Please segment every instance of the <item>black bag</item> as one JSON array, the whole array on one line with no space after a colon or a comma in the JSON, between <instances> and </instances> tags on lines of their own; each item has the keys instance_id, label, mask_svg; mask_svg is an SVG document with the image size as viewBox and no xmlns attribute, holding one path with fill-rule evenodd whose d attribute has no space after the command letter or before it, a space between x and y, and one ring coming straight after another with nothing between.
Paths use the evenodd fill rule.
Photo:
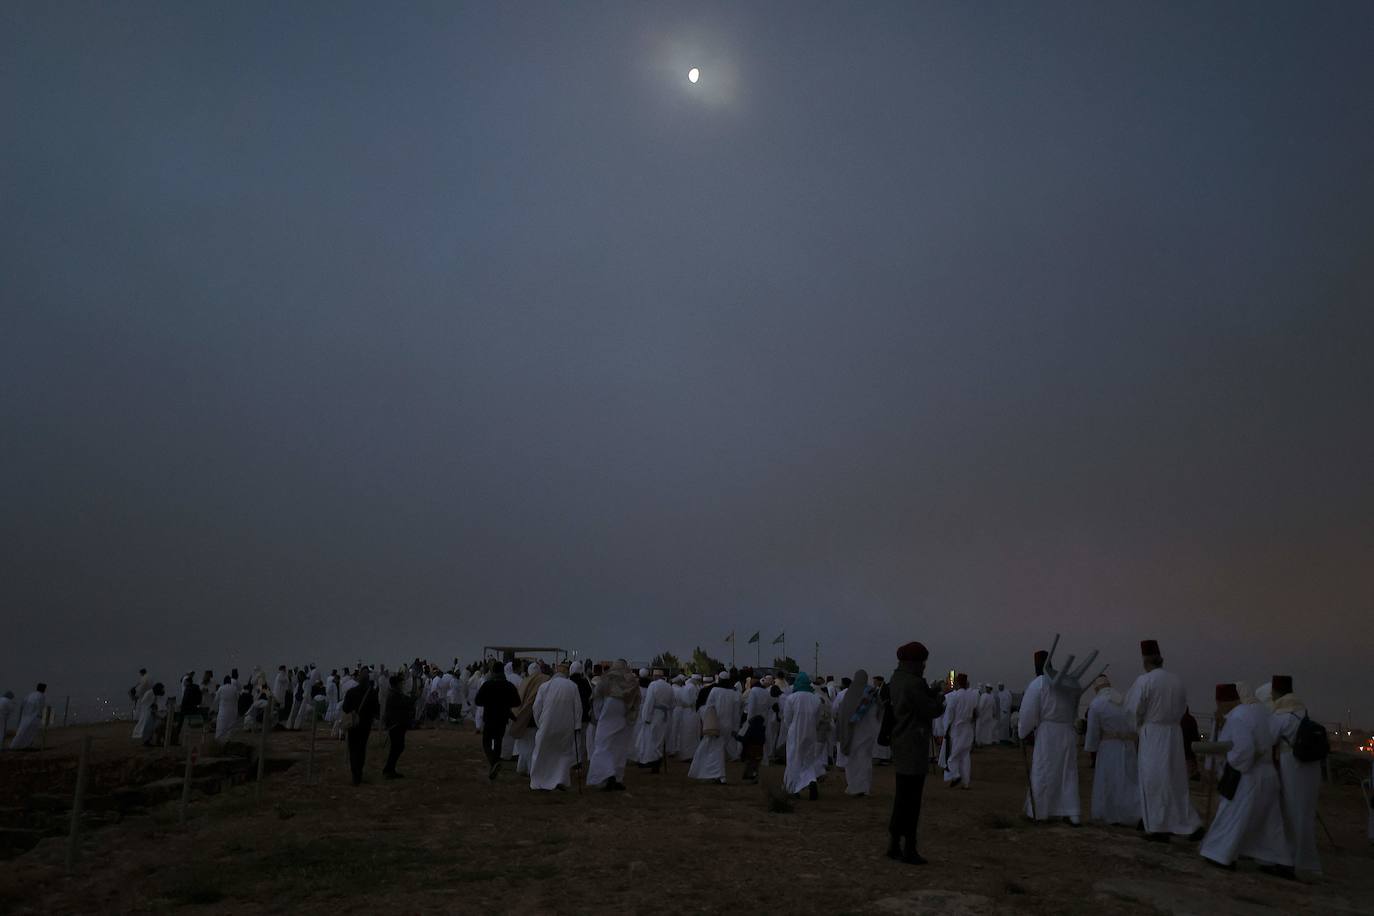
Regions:
<instances>
[{"instance_id":1,"label":"black bag","mask_svg":"<svg viewBox=\"0 0 1374 916\"><path fill-rule=\"evenodd\" d=\"M1233 800L1237 790L1242 774L1227 762L1222 775L1217 784L1217 790L1219 795L1228 800Z\"/></svg>"},{"instance_id":2,"label":"black bag","mask_svg":"<svg viewBox=\"0 0 1374 916\"><path fill-rule=\"evenodd\" d=\"M1307 763L1324 761L1329 755L1330 751L1328 734L1323 726L1304 715L1299 724L1291 746L1293 755L1298 761Z\"/></svg>"}]
</instances>

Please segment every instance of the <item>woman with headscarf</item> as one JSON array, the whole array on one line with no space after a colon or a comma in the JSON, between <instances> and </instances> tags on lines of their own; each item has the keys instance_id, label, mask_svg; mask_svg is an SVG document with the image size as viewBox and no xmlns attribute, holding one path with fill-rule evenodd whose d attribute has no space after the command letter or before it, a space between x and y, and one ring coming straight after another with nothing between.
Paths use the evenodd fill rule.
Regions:
<instances>
[{"instance_id":1,"label":"woman with headscarf","mask_svg":"<svg viewBox=\"0 0 1374 916\"><path fill-rule=\"evenodd\" d=\"M587 785L592 786L600 785L606 791L624 790L624 771L630 748L633 721L640 702L640 687L638 678L624 659L618 659L600 678L593 695L596 724L595 742L588 766Z\"/></svg>"},{"instance_id":2,"label":"woman with headscarf","mask_svg":"<svg viewBox=\"0 0 1374 916\"><path fill-rule=\"evenodd\" d=\"M783 718L783 729L786 736L786 765L783 782L785 791L797 798L803 788L808 789L811 800L818 799L817 781L824 776L827 753L826 746L819 734L824 703L815 693L809 675L805 672L799 672L794 680L792 693L786 699Z\"/></svg>"},{"instance_id":3,"label":"woman with headscarf","mask_svg":"<svg viewBox=\"0 0 1374 916\"><path fill-rule=\"evenodd\" d=\"M1123 708L1123 696L1113 688L1106 676L1102 674L1093 683L1096 695L1088 707L1084 749L1093 755L1094 769L1090 815L1093 820L1114 824L1133 826L1140 820L1140 802L1137 769L1136 729Z\"/></svg>"}]
</instances>

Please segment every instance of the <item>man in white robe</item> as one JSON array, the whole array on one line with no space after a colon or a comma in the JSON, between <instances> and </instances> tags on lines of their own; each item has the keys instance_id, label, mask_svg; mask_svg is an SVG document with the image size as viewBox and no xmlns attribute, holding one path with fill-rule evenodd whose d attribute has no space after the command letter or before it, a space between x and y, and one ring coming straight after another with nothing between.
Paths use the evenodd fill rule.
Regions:
<instances>
[{"instance_id":1,"label":"man in white robe","mask_svg":"<svg viewBox=\"0 0 1374 916\"><path fill-rule=\"evenodd\" d=\"M975 745L985 747L994 744L996 740L996 731L998 723L998 705L990 684L981 684L977 698L977 717L975 729Z\"/></svg>"},{"instance_id":2,"label":"man in white robe","mask_svg":"<svg viewBox=\"0 0 1374 916\"><path fill-rule=\"evenodd\" d=\"M1024 809L1026 816L1042 822L1051 818L1065 818L1076 827L1080 822L1081 804L1078 791L1077 758L1077 736L1074 725L1081 691L1057 688L1043 672L1049 653L1042 650L1035 653L1036 677L1028 686L1022 700L1018 728L1019 738L1024 742L1034 733L1034 745L1030 778L1031 783Z\"/></svg>"},{"instance_id":3,"label":"man in white robe","mask_svg":"<svg viewBox=\"0 0 1374 916\"><path fill-rule=\"evenodd\" d=\"M739 727L740 695L729 681L728 674L722 671L701 709L702 731L688 774L690 779L715 781L720 784L726 784L725 767L728 756L728 737Z\"/></svg>"},{"instance_id":4,"label":"man in white robe","mask_svg":"<svg viewBox=\"0 0 1374 916\"><path fill-rule=\"evenodd\" d=\"M700 719L696 710L696 701L702 685L702 675L693 674L678 690L675 697L678 741L678 758L690 760L694 754L700 738Z\"/></svg>"},{"instance_id":5,"label":"man in white robe","mask_svg":"<svg viewBox=\"0 0 1374 916\"><path fill-rule=\"evenodd\" d=\"M980 694L969 686L968 674L958 673L956 677L956 689L946 697L946 709L948 742L944 780L950 788L959 787L966 789L971 788L971 752L975 737L975 722L978 711Z\"/></svg>"},{"instance_id":6,"label":"man in white robe","mask_svg":"<svg viewBox=\"0 0 1374 916\"><path fill-rule=\"evenodd\" d=\"M20 711L19 720L15 735L10 745L11 750L23 750L34 749L42 728L43 713L46 702L46 683L39 683L34 691L26 697Z\"/></svg>"},{"instance_id":7,"label":"man in white robe","mask_svg":"<svg viewBox=\"0 0 1374 916\"><path fill-rule=\"evenodd\" d=\"M574 763L576 734L581 725L582 703L578 688L568 677L568 664L560 663L556 668L553 678L539 686L534 700L533 715L536 725L533 754L530 767L530 789L540 791L561 790L572 784L572 768Z\"/></svg>"},{"instance_id":8,"label":"man in white robe","mask_svg":"<svg viewBox=\"0 0 1374 916\"><path fill-rule=\"evenodd\" d=\"M996 737L999 743L1010 744L1012 740L1013 727L1012 714L1013 697L1003 682L998 682L996 695L998 710L998 723L996 731Z\"/></svg>"},{"instance_id":9,"label":"man in white robe","mask_svg":"<svg viewBox=\"0 0 1374 916\"><path fill-rule=\"evenodd\" d=\"M1143 826L1147 838L1166 843L1172 834L1201 839L1201 819L1189 798L1187 765L1184 750L1181 722L1187 707L1186 691L1181 680L1163 667L1162 655L1156 640L1143 640L1141 646L1144 674L1137 678L1125 697L1124 711L1138 732L1138 775Z\"/></svg>"},{"instance_id":10,"label":"man in white robe","mask_svg":"<svg viewBox=\"0 0 1374 916\"><path fill-rule=\"evenodd\" d=\"M138 677L135 684L130 688L129 695L134 707L133 712L134 718L136 722L140 712L140 705L143 697L150 688L151 684L146 668L139 668Z\"/></svg>"},{"instance_id":11,"label":"man in white robe","mask_svg":"<svg viewBox=\"0 0 1374 916\"><path fill-rule=\"evenodd\" d=\"M231 675L226 675L222 684L214 694L214 704L216 711L216 730L215 737L217 741L223 741L227 739L239 722L238 710L239 694L239 686Z\"/></svg>"},{"instance_id":12,"label":"man in white robe","mask_svg":"<svg viewBox=\"0 0 1374 916\"><path fill-rule=\"evenodd\" d=\"M666 679L666 672L662 669L653 669L651 682L644 692L639 718L640 728L636 736L637 744L635 759L643 766L648 766L652 774L658 774L665 756L669 718L674 708L673 689Z\"/></svg>"},{"instance_id":13,"label":"man in white robe","mask_svg":"<svg viewBox=\"0 0 1374 916\"><path fill-rule=\"evenodd\" d=\"M874 754L879 728L877 688L868 683L867 672L860 668L847 690L836 717L836 731L839 735L840 749L845 755L845 794L853 796L871 795Z\"/></svg>"},{"instance_id":14,"label":"man in white robe","mask_svg":"<svg viewBox=\"0 0 1374 916\"><path fill-rule=\"evenodd\" d=\"M136 722L131 735L131 740L140 741L145 747L154 745L157 731L159 698L164 694L163 684L159 683L146 689L144 693L140 698L136 707Z\"/></svg>"},{"instance_id":15,"label":"man in white robe","mask_svg":"<svg viewBox=\"0 0 1374 916\"><path fill-rule=\"evenodd\" d=\"M679 674L670 681L671 697L671 703L668 715L666 739L666 755L670 757L678 757L679 749L679 738L678 731L680 722L679 711L679 694L686 680L684 675Z\"/></svg>"},{"instance_id":16,"label":"man in white robe","mask_svg":"<svg viewBox=\"0 0 1374 916\"><path fill-rule=\"evenodd\" d=\"M1279 779L1272 762L1273 739L1267 711L1258 703L1242 703L1235 683L1217 685L1217 718L1226 717L1218 738L1221 743L1231 742L1224 761L1228 768L1239 771L1240 777L1232 798L1220 797L1216 816L1208 829L1200 850L1203 857L1222 868L1233 868L1237 857L1244 856L1260 862L1264 870L1287 877L1293 876L1293 864L1285 833L1279 797Z\"/></svg>"},{"instance_id":17,"label":"man in white robe","mask_svg":"<svg viewBox=\"0 0 1374 916\"><path fill-rule=\"evenodd\" d=\"M519 691L522 701L509 728L515 735L514 750L517 757L517 775L528 775L532 760L537 729L533 715L533 707L538 688L549 680L539 663L532 661Z\"/></svg>"},{"instance_id":18,"label":"man in white robe","mask_svg":"<svg viewBox=\"0 0 1374 916\"><path fill-rule=\"evenodd\" d=\"M1121 695L1114 690L1106 676L1099 676L1093 686L1097 692L1088 709L1084 748L1094 757L1092 798L1090 813L1093 820L1110 824L1135 826L1140 819L1140 802L1137 768L1136 736L1134 723L1126 716Z\"/></svg>"},{"instance_id":19,"label":"man in white robe","mask_svg":"<svg viewBox=\"0 0 1374 916\"><path fill-rule=\"evenodd\" d=\"M818 781L824 777L827 760L827 740L821 740L820 729L823 709L829 701L827 697L818 696L806 672L799 672L794 679L792 692L788 695L784 706L783 723L786 745L786 763L783 780L784 791L796 798L806 788L812 801L818 798Z\"/></svg>"},{"instance_id":20,"label":"man in white robe","mask_svg":"<svg viewBox=\"0 0 1374 916\"><path fill-rule=\"evenodd\" d=\"M515 739L512 730L508 727L501 746L501 759L510 760L516 758ZM505 667L506 678L516 689L517 693L521 692L524 679L517 671L514 663L506 662Z\"/></svg>"},{"instance_id":21,"label":"man in white robe","mask_svg":"<svg viewBox=\"0 0 1374 916\"><path fill-rule=\"evenodd\" d=\"M594 690L593 701L597 724L592 753L588 765L587 786L599 785L606 791L624 791L624 771L631 748L632 722L636 719L639 706L639 682L623 658L619 659L603 673Z\"/></svg>"},{"instance_id":22,"label":"man in white robe","mask_svg":"<svg viewBox=\"0 0 1374 916\"><path fill-rule=\"evenodd\" d=\"M1277 747L1284 828L1294 869L1314 874L1321 874L1321 865L1316 842L1316 818L1321 775L1321 761L1301 761L1294 755L1293 746L1302 720L1308 716L1307 709L1294 693L1291 675L1276 675L1272 678L1269 692L1273 704L1270 725Z\"/></svg>"}]
</instances>

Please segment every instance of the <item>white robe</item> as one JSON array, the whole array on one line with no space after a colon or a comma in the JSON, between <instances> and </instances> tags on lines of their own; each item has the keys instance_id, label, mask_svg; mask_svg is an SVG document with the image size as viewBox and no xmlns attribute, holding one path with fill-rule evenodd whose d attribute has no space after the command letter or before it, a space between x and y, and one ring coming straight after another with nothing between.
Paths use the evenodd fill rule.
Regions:
<instances>
[{"instance_id":1,"label":"white robe","mask_svg":"<svg viewBox=\"0 0 1374 916\"><path fill-rule=\"evenodd\" d=\"M1128 719L1122 706L1114 701L1110 690L1102 690L1088 708L1084 750L1097 753L1094 771L1090 814L1094 820L1112 824L1135 826L1140 819L1140 804L1134 724Z\"/></svg>"},{"instance_id":2,"label":"white robe","mask_svg":"<svg viewBox=\"0 0 1374 916\"><path fill-rule=\"evenodd\" d=\"M725 765L728 754L728 738L738 727L740 703L740 696L733 688L717 687L710 691L703 708L711 707L716 713L720 734L716 736L701 735L687 775L692 779L724 781L725 777Z\"/></svg>"},{"instance_id":3,"label":"white robe","mask_svg":"<svg viewBox=\"0 0 1374 916\"><path fill-rule=\"evenodd\" d=\"M626 720L625 704L616 697L605 697L593 701L597 724L592 752L588 766L586 785L599 785L612 777L623 783L626 763L630 749L631 729Z\"/></svg>"},{"instance_id":4,"label":"white robe","mask_svg":"<svg viewBox=\"0 0 1374 916\"><path fill-rule=\"evenodd\" d=\"M341 703L339 692L339 686L336 680L331 677L325 685L325 692L326 708L325 721L332 723L338 721L341 715L340 708Z\"/></svg>"},{"instance_id":5,"label":"white robe","mask_svg":"<svg viewBox=\"0 0 1374 916\"><path fill-rule=\"evenodd\" d=\"M1279 770L1284 828L1294 866L1299 870L1321 874L1321 864L1317 849L1316 819L1321 773L1321 763L1299 761L1292 753L1291 746L1306 710L1300 708L1293 711L1276 711L1271 716L1270 725L1279 753Z\"/></svg>"},{"instance_id":6,"label":"white robe","mask_svg":"<svg viewBox=\"0 0 1374 916\"><path fill-rule=\"evenodd\" d=\"M998 705L996 697L990 692L982 691L977 696L977 708L978 716L975 726L975 741L978 746L988 746L993 744L997 741L996 733L998 725Z\"/></svg>"},{"instance_id":7,"label":"white robe","mask_svg":"<svg viewBox=\"0 0 1374 916\"><path fill-rule=\"evenodd\" d=\"M216 728L215 740L223 741L231 734L238 721L237 709L238 707L239 689L236 683L223 684L215 693L214 697L217 709Z\"/></svg>"},{"instance_id":8,"label":"white robe","mask_svg":"<svg viewBox=\"0 0 1374 916\"><path fill-rule=\"evenodd\" d=\"M35 690L26 697L21 708L18 727L10 746L12 750L19 750L33 747L37 740L42 727L43 710L45 706L45 694Z\"/></svg>"},{"instance_id":9,"label":"white robe","mask_svg":"<svg viewBox=\"0 0 1374 916\"><path fill-rule=\"evenodd\" d=\"M136 722L131 735L131 740L148 741L153 739L156 727L156 697L151 689L147 689L139 699L136 706Z\"/></svg>"},{"instance_id":10,"label":"white robe","mask_svg":"<svg viewBox=\"0 0 1374 916\"><path fill-rule=\"evenodd\" d=\"M1201 826L1201 819L1189 798L1188 779L1181 720L1187 708L1186 692L1181 680L1167 669L1157 668L1138 677L1126 695L1124 709L1128 719L1136 725L1138 736L1138 775L1141 803L1141 814L1146 832L1191 835Z\"/></svg>"},{"instance_id":11,"label":"white robe","mask_svg":"<svg viewBox=\"0 0 1374 916\"><path fill-rule=\"evenodd\" d=\"M850 747L845 766L846 793L850 795L863 795L872 793L872 777L877 736L881 725L878 714L879 706L875 697L858 721L850 724Z\"/></svg>"},{"instance_id":12,"label":"white robe","mask_svg":"<svg viewBox=\"0 0 1374 916\"><path fill-rule=\"evenodd\" d=\"M1269 713L1261 704L1239 704L1227 716L1217 740L1233 742L1233 746L1226 756L1226 762L1242 774L1233 799L1220 798L1216 815L1202 843L1200 852L1205 858L1223 865L1232 864L1240 856L1246 856L1266 864L1291 865L1292 859L1285 834L1279 796L1278 775L1272 763L1271 755L1274 742L1269 723Z\"/></svg>"},{"instance_id":13,"label":"white robe","mask_svg":"<svg viewBox=\"0 0 1374 916\"><path fill-rule=\"evenodd\" d=\"M667 725L674 706L672 686L664 680L653 680L645 692L638 717L640 727L636 734L637 745L635 759L642 764L650 764L665 756L664 750L667 737Z\"/></svg>"},{"instance_id":14,"label":"white robe","mask_svg":"<svg viewBox=\"0 0 1374 916\"><path fill-rule=\"evenodd\" d=\"M1035 818L1041 820L1053 817L1067 817L1076 822L1080 818L1081 806L1078 790L1077 763L1077 737L1074 727L1079 693L1052 687L1047 677L1041 674L1029 684L1023 697L1018 725L1019 736L1023 741L1034 732L1034 747L1031 772L1031 786L1024 808L1026 814L1032 817L1032 797Z\"/></svg>"},{"instance_id":15,"label":"white robe","mask_svg":"<svg viewBox=\"0 0 1374 916\"><path fill-rule=\"evenodd\" d=\"M997 700L999 716L996 731L997 741L1011 741L1013 723L1011 714L1013 698L1010 691L1004 688L995 694Z\"/></svg>"},{"instance_id":16,"label":"white robe","mask_svg":"<svg viewBox=\"0 0 1374 916\"><path fill-rule=\"evenodd\" d=\"M530 789L548 790L571 785L575 734L581 723L582 705L577 686L564 674L557 674L537 689L533 706L534 721L538 724L534 734L534 745L530 768Z\"/></svg>"},{"instance_id":17,"label":"white robe","mask_svg":"<svg viewBox=\"0 0 1374 916\"><path fill-rule=\"evenodd\" d=\"M971 784L971 750L974 744L975 730L974 716L979 703L979 696L972 688L961 688L950 693L946 698L946 714L948 726L948 736L944 782L959 780L966 786Z\"/></svg>"},{"instance_id":18,"label":"white robe","mask_svg":"<svg viewBox=\"0 0 1374 916\"><path fill-rule=\"evenodd\" d=\"M700 690L700 684L690 681L676 691L676 708L678 752L679 758L689 758L694 754L700 738L700 719L695 709L695 703Z\"/></svg>"},{"instance_id":19,"label":"white robe","mask_svg":"<svg viewBox=\"0 0 1374 916\"><path fill-rule=\"evenodd\" d=\"M787 696L784 707L783 726L786 736L786 764L783 781L785 791L790 794L796 794L824 776L828 749L818 740L817 731L821 714L821 703L830 701L812 692L794 692Z\"/></svg>"}]
</instances>

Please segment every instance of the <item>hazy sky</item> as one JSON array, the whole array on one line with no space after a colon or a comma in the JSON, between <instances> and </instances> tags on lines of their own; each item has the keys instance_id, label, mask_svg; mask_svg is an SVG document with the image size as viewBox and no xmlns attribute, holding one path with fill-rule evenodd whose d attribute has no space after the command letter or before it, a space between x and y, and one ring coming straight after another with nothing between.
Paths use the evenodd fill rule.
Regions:
<instances>
[{"instance_id":1,"label":"hazy sky","mask_svg":"<svg viewBox=\"0 0 1374 916\"><path fill-rule=\"evenodd\" d=\"M1032 651L1061 629L1072 651L1099 645L1123 682L1138 673L1138 639L1155 637L1207 711L1213 682L1291 673L1320 718L1374 718L1374 3L360 3L11 3L0 7L0 616L0 688L47 678L58 696L125 686L140 664L167 680L192 667L475 655L485 642L551 642L600 656L705 647L728 658L725 633L788 632L788 651L806 660L820 641L823 673L890 669L896 644L921 638L935 666L1025 685Z\"/></svg>"}]
</instances>

